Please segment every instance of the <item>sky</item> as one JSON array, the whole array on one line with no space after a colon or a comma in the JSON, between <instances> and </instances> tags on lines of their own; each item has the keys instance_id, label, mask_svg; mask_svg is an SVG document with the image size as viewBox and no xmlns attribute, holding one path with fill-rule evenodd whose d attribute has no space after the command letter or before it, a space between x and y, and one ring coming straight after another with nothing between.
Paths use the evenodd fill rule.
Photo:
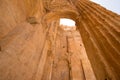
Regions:
<instances>
[{"instance_id":1,"label":"sky","mask_svg":"<svg viewBox=\"0 0 120 80\"><path fill-rule=\"evenodd\" d=\"M120 0L90 0L94 2L95 2L108 9L120 15Z\"/></svg>"},{"instance_id":2,"label":"sky","mask_svg":"<svg viewBox=\"0 0 120 80\"><path fill-rule=\"evenodd\" d=\"M72 19L61 18L60 21L60 25L64 25L71 26L75 26L75 21L71 20Z\"/></svg>"},{"instance_id":3,"label":"sky","mask_svg":"<svg viewBox=\"0 0 120 80\"><path fill-rule=\"evenodd\" d=\"M107 9L112 11L120 15L120 0L89 0L94 2L98 4L99 4ZM60 26L61 24L64 25L71 26L75 26L75 22L71 20L67 19L60 19Z\"/></svg>"}]
</instances>

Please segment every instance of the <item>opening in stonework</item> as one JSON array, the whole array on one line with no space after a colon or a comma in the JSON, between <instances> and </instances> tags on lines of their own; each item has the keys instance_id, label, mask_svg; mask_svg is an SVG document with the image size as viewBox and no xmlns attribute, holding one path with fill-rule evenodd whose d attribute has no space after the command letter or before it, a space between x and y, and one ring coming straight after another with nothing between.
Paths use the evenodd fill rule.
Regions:
<instances>
[{"instance_id":1,"label":"opening in stonework","mask_svg":"<svg viewBox=\"0 0 120 80\"><path fill-rule=\"evenodd\" d=\"M65 30L76 30L75 21L71 19L64 18L60 18L60 27L61 27Z\"/></svg>"}]
</instances>

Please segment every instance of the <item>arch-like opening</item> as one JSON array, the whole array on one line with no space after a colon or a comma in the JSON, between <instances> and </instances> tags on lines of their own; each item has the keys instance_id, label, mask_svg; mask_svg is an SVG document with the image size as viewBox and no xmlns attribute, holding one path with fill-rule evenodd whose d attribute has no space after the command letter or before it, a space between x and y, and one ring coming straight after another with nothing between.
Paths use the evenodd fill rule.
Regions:
<instances>
[{"instance_id":1,"label":"arch-like opening","mask_svg":"<svg viewBox=\"0 0 120 80\"><path fill-rule=\"evenodd\" d=\"M60 18L60 25L64 25L73 27L74 25L75 27L75 21L74 21L70 19L64 18Z\"/></svg>"},{"instance_id":2,"label":"arch-like opening","mask_svg":"<svg viewBox=\"0 0 120 80\"><path fill-rule=\"evenodd\" d=\"M76 22L79 15L77 12L69 11L64 11L60 12L62 11L58 12L59 11L55 12L51 12L45 15L44 19L48 22L50 22L54 20L59 20L61 18L65 18L74 20Z\"/></svg>"},{"instance_id":3,"label":"arch-like opening","mask_svg":"<svg viewBox=\"0 0 120 80\"><path fill-rule=\"evenodd\" d=\"M60 26L65 30L76 30L75 21L71 19L65 18L60 18Z\"/></svg>"},{"instance_id":4,"label":"arch-like opening","mask_svg":"<svg viewBox=\"0 0 120 80\"><path fill-rule=\"evenodd\" d=\"M69 10L66 10L66 11L56 11L56 12L51 12L47 14L44 16L44 19L47 23L51 23L52 21L60 21L60 26L63 26L61 28L65 30L66 27L66 30L70 30L71 27L68 25L67 24L70 24L73 23L73 25L74 27L72 27L73 28L73 30L76 30L76 28L77 26L76 26L77 24L76 23L79 21L77 20L79 15L80 15L76 12L75 11L69 11ZM63 22L65 23L65 25L61 25L61 20L63 20ZM69 22L69 21L72 21L72 22ZM63 19L64 19L64 20Z\"/></svg>"}]
</instances>

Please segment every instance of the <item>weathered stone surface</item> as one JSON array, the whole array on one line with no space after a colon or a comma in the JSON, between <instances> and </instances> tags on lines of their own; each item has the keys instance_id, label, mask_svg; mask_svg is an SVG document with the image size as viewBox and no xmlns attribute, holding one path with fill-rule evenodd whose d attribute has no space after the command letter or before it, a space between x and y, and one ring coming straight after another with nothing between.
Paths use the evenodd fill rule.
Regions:
<instances>
[{"instance_id":1,"label":"weathered stone surface","mask_svg":"<svg viewBox=\"0 0 120 80\"><path fill-rule=\"evenodd\" d=\"M90 0L0 0L0 80L120 80L120 22L120 15L114 13L104 8L99 5L89 1ZM74 20L76 23L76 28L72 28L68 30L66 26L59 26L59 18L68 18Z\"/></svg>"}]
</instances>

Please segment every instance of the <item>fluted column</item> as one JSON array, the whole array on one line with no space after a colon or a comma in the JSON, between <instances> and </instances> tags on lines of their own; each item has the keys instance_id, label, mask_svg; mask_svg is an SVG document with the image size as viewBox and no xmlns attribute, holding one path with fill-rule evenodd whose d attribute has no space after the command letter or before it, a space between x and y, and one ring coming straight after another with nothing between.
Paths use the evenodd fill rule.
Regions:
<instances>
[{"instance_id":1,"label":"fluted column","mask_svg":"<svg viewBox=\"0 0 120 80\"><path fill-rule=\"evenodd\" d=\"M119 80L120 76L120 41L120 16L112 12L107 10L99 5L94 3L87 0L77 0L74 4L78 10L79 14L79 18L77 22L77 26L79 29L81 36L82 34L82 39L85 45L86 50L94 71L96 76L98 80L111 79L115 80Z\"/></svg>"}]
</instances>

